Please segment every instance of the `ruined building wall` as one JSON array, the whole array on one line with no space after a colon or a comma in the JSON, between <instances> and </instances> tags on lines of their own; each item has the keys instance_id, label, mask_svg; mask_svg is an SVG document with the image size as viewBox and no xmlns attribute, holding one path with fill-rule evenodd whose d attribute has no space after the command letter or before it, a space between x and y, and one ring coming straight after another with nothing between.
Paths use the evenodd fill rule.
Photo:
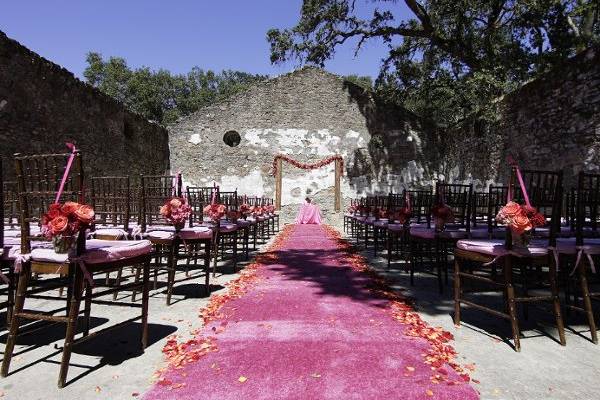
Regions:
<instances>
[{"instance_id":1,"label":"ruined building wall","mask_svg":"<svg viewBox=\"0 0 600 400\"><path fill-rule=\"evenodd\" d=\"M14 175L12 157L14 153L35 154L66 151L65 142L73 141L82 152L87 175L163 173L169 168L168 132L162 127L126 110L124 106L74 77L70 72L34 53L0 32L0 154L3 159L5 173L8 180Z\"/></svg>"},{"instance_id":2,"label":"ruined building wall","mask_svg":"<svg viewBox=\"0 0 600 400\"><path fill-rule=\"evenodd\" d=\"M207 107L169 127L172 156L172 169L182 171L185 184L199 186L212 185L214 180L225 189L253 195L274 197L274 179L270 174L273 158L278 153L287 154L302 162L314 162L335 154L341 154L345 160L342 187L342 195L347 205L350 198L369 193L388 193L391 188L399 189L404 182L415 181L429 183L426 172L420 161L423 141L417 125L405 110L379 107L368 92L331 74L317 68L306 68L257 84L245 92L225 102ZM326 215L333 212L334 164L308 172L283 163L282 203L284 217L288 220L307 195L315 199ZM223 140L225 133L235 130L241 139L238 146L230 147Z\"/></svg>"}]
</instances>

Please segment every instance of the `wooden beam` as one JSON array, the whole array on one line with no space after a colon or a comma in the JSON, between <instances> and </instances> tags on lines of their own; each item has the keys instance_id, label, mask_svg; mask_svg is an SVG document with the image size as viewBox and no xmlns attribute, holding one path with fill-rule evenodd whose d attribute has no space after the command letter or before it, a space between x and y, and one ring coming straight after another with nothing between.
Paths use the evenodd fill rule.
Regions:
<instances>
[{"instance_id":1,"label":"wooden beam","mask_svg":"<svg viewBox=\"0 0 600 400\"><path fill-rule=\"evenodd\" d=\"M341 168L341 164L339 159L335 159L335 183L334 208L335 212L339 212L341 209L341 172L342 174Z\"/></svg>"},{"instance_id":2,"label":"wooden beam","mask_svg":"<svg viewBox=\"0 0 600 400\"><path fill-rule=\"evenodd\" d=\"M282 182L282 160L280 157L276 162L275 188L275 205L277 210L281 210Z\"/></svg>"}]
</instances>

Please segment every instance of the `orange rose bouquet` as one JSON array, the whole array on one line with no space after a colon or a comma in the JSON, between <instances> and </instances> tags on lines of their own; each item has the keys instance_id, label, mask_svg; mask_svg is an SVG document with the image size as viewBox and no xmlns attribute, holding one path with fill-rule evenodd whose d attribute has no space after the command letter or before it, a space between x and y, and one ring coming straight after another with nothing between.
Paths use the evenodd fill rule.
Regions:
<instances>
[{"instance_id":1,"label":"orange rose bouquet","mask_svg":"<svg viewBox=\"0 0 600 400\"><path fill-rule=\"evenodd\" d=\"M192 210L186 199L181 197L171 197L160 209L160 213L166 220L174 225L177 229L181 229L184 227L186 220L190 217Z\"/></svg>"},{"instance_id":2,"label":"orange rose bouquet","mask_svg":"<svg viewBox=\"0 0 600 400\"><path fill-rule=\"evenodd\" d=\"M525 205L521 205L513 201L509 201L498 213L496 217L497 222L506 226L510 229L514 236L521 237L523 244L528 244L529 238L529 234L531 230L537 227L540 227L546 224L546 219L543 214L539 213L535 207Z\"/></svg>"},{"instance_id":3,"label":"orange rose bouquet","mask_svg":"<svg viewBox=\"0 0 600 400\"><path fill-rule=\"evenodd\" d=\"M47 239L52 240L55 252L60 253L66 253L73 249L75 245L77 237L80 231L89 227L94 219L95 213L91 206L74 202L66 202L63 204L56 203L51 205L46 213L42 215L41 222L41 229L43 234Z\"/></svg>"},{"instance_id":4,"label":"orange rose bouquet","mask_svg":"<svg viewBox=\"0 0 600 400\"><path fill-rule=\"evenodd\" d=\"M203 209L204 215L209 217L213 222L219 222L226 214L226 206L215 202L215 203L208 205Z\"/></svg>"},{"instance_id":5,"label":"orange rose bouquet","mask_svg":"<svg viewBox=\"0 0 600 400\"><path fill-rule=\"evenodd\" d=\"M405 224L410 221L411 214L411 210L407 207L403 207L393 213L392 217L394 221L398 221L399 223L404 225Z\"/></svg>"}]
</instances>

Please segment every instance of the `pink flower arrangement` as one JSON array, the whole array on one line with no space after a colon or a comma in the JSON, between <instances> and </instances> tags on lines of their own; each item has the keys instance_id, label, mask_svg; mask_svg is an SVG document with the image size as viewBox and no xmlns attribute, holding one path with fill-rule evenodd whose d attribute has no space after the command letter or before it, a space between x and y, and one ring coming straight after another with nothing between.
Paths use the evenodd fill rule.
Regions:
<instances>
[{"instance_id":1,"label":"pink flower arrangement","mask_svg":"<svg viewBox=\"0 0 600 400\"><path fill-rule=\"evenodd\" d=\"M454 216L453 212L451 208L445 204L440 203L433 206L431 210L431 214L437 222L445 224L449 223L454 221Z\"/></svg>"},{"instance_id":2,"label":"pink flower arrangement","mask_svg":"<svg viewBox=\"0 0 600 400\"><path fill-rule=\"evenodd\" d=\"M48 211L42 216L41 221L42 226L41 229L44 236L49 239L61 236L75 236L81 229L85 229L93 222L95 214L91 206L74 202L65 202L64 205L58 203L50 205Z\"/></svg>"},{"instance_id":3,"label":"pink flower arrangement","mask_svg":"<svg viewBox=\"0 0 600 400\"><path fill-rule=\"evenodd\" d=\"M400 224L404 224L408 222L410 220L411 214L411 210L407 207L402 207L402 208L393 213L392 217L394 221L398 221Z\"/></svg>"},{"instance_id":4,"label":"pink flower arrangement","mask_svg":"<svg viewBox=\"0 0 600 400\"><path fill-rule=\"evenodd\" d=\"M262 216L264 212L264 210L262 206L253 206L251 210L251 214L256 217L258 216Z\"/></svg>"},{"instance_id":5,"label":"pink flower arrangement","mask_svg":"<svg viewBox=\"0 0 600 400\"><path fill-rule=\"evenodd\" d=\"M351 205L349 206L347 211L351 214L356 214L358 210L358 207L355 205Z\"/></svg>"},{"instance_id":6,"label":"pink flower arrangement","mask_svg":"<svg viewBox=\"0 0 600 400\"><path fill-rule=\"evenodd\" d=\"M239 212L240 212L242 216L246 217L251 214L252 207L246 203L244 203L239 206Z\"/></svg>"},{"instance_id":7,"label":"pink flower arrangement","mask_svg":"<svg viewBox=\"0 0 600 400\"><path fill-rule=\"evenodd\" d=\"M221 220L226 214L226 206L222 204L217 203L213 203L204 207L203 211L204 215L208 216L213 222L217 222Z\"/></svg>"},{"instance_id":8,"label":"pink flower arrangement","mask_svg":"<svg viewBox=\"0 0 600 400\"><path fill-rule=\"evenodd\" d=\"M496 221L501 224L508 226L513 232L520 235L531 230L531 229L542 226L546 224L546 219L544 215L538 212L535 207L525 205L521 205L513 201L510 201L500 210L496 217Z\"/></svg>"},{"instance_id":9,"label":"pink flower arrangement","mask_svg":"<svg viewBox=\"0 0 600 400\"><path fill-rule=\"evenodd\" d=\"M267 214L273 214L275 212L275 208L274 205L268 205L264 206L264 209Z\"/></svg>"},{"instance_id":10,"label":"pink flower arrangement","mask_svg":"<svg viewBox=\"0 0 600 400\"><path fill-rule=\"evenodd\" d=\"M190 217L192 210L185 198L177 197L171 197L160 209L160 213L166 220L175 225L180 225L185 224L185 221Z\"/></svg>"},{"instance_id":11,"label":"pink flower arrangement","mask_svg":"<svg viewBox=\"0 0 600 400\"><path fill-rule=\"evenodd\" d=\"M235 222L241 217L241 213L239 211L231 210L227 212L227 219L233 222Z\"/></svg>"}]
</instances>

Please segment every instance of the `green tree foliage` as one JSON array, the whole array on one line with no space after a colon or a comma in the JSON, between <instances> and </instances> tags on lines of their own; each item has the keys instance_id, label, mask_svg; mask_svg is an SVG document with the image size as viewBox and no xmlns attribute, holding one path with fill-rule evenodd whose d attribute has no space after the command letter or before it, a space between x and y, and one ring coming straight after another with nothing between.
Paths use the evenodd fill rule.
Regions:
<instances>
[{"instance_id":1,"label":"green tree foliage","mask_svg":"<svg viewBox=\"0 0 600 400\"><path fill-rule=\"evenodd\" d=\"M87 55L88 65L84 72L84 76L88 83L121 102L132 110L149 119L160 123L167 124L175 121L180 117L194 112L204 106L217 102L243 90L255 82L267 79L267 76L250 74L243 72L226 70L219 73L194 67L190 72L184 75L175 75L166 70L154 71L146 67L131 69L123 58L114 57L104 60L100 54L92 52Z\"/></svg>"},{"instance_id":2,"label":"green tree foliage","mask_svg":"<svg viewBox=\"0 0 600 400\"><path fill-rule=\"evenodd\" d=\"M490 111L491 100L508 92L585 48L600 42L600 1L594 0L362 0L375 10L366 18L360 16L355 3L361 0L304 0L298 24L290 29L272 29L266 34L271 46L271 62L278 63L293 59L321 66L334 56L337 48L347 42L357 42L357 53L364 43L370 40L382 40L389 48L388 56L383 61L380 75L375 86L380 93L399 102L418 115L438 125L451 125L473 116L485 117ZM412 13L409 18L398 18L401 5Z\"/></svg>"}]
</instances>

